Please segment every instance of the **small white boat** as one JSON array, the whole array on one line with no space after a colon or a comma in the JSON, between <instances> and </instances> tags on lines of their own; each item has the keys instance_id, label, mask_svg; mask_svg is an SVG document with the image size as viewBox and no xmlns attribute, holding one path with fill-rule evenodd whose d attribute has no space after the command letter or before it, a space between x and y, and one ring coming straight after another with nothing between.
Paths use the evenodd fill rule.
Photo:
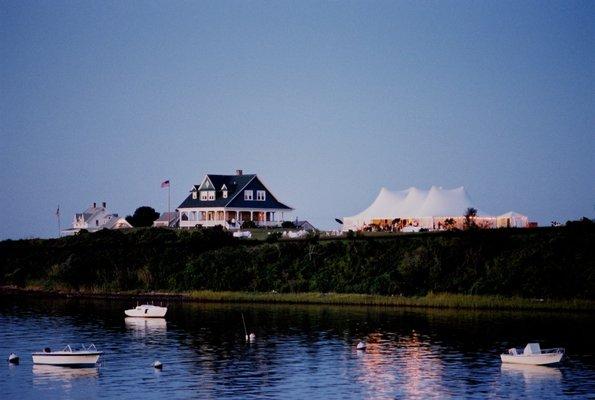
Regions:
<instances>
[{"instance_id":1,"label":"small white boat","mask_svg":"<svg viewBox=\"0 0 595 400\"><path fill-rule=\"evenodd\" d=\"M51 351L48 347L41 352L36 352L32 354L34 364L79 367L83 367L94 366L103 352L97 350L94 344L89 345L91 346L86 347L83 345L81 350L73 350L68 344L62 351Z\"/></svg>"},{"instance_id":2,"label":"small white boat","mask_svg":"<svg viewBox=\"0 0 595 400\"><path fill-rule=\"evenodd\" d=\"M125 314L130 317L151 318L164 318L167 312L167 307L163 307L146 304L142 304L144 305L139 305L132 309L125 310Z\"/></svg>"},{"instance_id":3,"label":"small white boat","mask_svg":"<svg viewBox=\"0 0 595 400\"><path fill-rule=\"evenodd\" d=\"M514 348L509 349L507 354L501 354L501 359L503 363L509 363L531 365L546 365L560 362L565 352L564 348L541 349L539 343L530 343L522 350Z\"/></svg>"}]
</instances>

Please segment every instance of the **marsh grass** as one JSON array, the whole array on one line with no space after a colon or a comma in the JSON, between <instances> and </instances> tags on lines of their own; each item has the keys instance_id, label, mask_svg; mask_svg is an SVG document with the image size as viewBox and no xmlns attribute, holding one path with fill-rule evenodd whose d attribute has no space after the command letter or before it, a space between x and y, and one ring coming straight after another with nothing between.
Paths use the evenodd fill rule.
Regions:
<instances>
[{"instance_id":1,"label":"marsh grass","mask_svg":"<svg viewBox=\"0 0 595 400\"><path fill-rule=\"evenodd\" d=\"M195 291L185 293L188 298L195 301L214 302L278 303L348 305L422 307L435 308L513 310L574 310L591 311L595 310L595 301L577 299L571 300L553 300L531 299L516 297L509 298L498 296L471 295L442 293L431 293L425 296L417 297L371 295L358 294L322 293L280 293Z\"/></svg>"},{"instance_id":2,"label":"marsh grass","mask_svg":"<svg viewBox=\"0 0 595 400\"><path fill-rule=\"evenodd\" d=\"M118 291L95 287L80 288L76 290L60 285L50 285L33 284L23 288L8 286L0 286L0 295L5 294L42 297L47 296L57 297L147 299L215 303L240 303L329 305L395 307L413 307L441 309L462 309L519 311L524 310L551 311L595 311L595 301L583 299L558 300L484 295L474 295L443 293L430 293L424 296L392 296L357 294L327 293L308 292L296 293L223 291L210 291L206 290L179 292L151 291L138 290Z\"/></svg>"}]
</instances>

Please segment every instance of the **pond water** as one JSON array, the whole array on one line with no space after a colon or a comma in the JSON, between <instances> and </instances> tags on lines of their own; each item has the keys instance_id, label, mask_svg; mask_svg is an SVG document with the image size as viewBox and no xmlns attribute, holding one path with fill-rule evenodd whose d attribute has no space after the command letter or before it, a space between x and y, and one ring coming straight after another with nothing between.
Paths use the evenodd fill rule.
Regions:
<instances>
[{"instance_id":1,"label":"pond water","mask_svg":"<svg viewBox=\"0 0 595 400\"><path fill-rule=\"evenodd\" d=\"M123 309L137 305L130 301L43 299L0 297L0 356L5 358L0 373L0 396L4 399L38 399L141 398L145 399L318 398L338 399L355 398L391 399L462 398L583 398L595 395L595 374L594 317L589 313L485 312L369 307L171 303L166 319L124 319ZM49 346L54 349L81 343L94 343L104 354L96 368L66 368L33 365L30 353ZM512 346L521 347L532 341L540 342L542 347L566 347L568 357L557 367L526 367L500 364L499 353ZM257 337L256 343L245 343L241 314ZM20 365L10 365L5 361L11 351L21 356ZM359 340L365 340L368 345L366 352L354 349ZM163 361L162 372L151 367L154 360Z\"/></svg>"}]
</instances>

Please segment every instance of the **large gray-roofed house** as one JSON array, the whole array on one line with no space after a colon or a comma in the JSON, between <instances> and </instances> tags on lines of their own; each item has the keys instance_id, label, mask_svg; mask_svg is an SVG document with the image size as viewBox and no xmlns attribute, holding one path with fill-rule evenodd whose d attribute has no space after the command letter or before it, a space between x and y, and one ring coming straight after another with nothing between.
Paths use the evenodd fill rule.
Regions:
<instances>
[{"instance_id":1,"label":"large gray-roofed house","mask_svg":"<svg viewBox=\"0 0 595 400\"><path fill-rule=\"evenodd\" d=\"M235 175L223 175L207 174L199 185L194 185L189 195L177 209L179 216L179 227L184 228L190 228L198 225L205 226L221 225L229 229L238 229L244 221L254 221L255 225L274 227L280 225L292 208L279 201L257 176L256 174L244 174L239 169Z\"/></svg>"}]
</instances>

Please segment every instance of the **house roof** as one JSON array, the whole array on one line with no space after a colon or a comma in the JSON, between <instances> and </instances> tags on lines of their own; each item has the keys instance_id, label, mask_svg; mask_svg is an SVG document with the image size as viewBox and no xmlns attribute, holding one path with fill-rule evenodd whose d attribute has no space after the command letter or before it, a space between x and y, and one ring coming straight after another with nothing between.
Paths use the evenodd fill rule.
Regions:
<instances>
[{"instance_id":1,"label":"house roof","mask_svg":"<svg viewBox=\"0 0 595 400\"><path fill-rule=\"evenodd\" d=\"M161 216L155 221L170 222L174 220L178 217L178 213L174 212L165 212L161 214Z\"/></svg>"},{"instance_id":2,"label":"house roof","mask_svg":"<svg viewBox=\"0 0 595 400\"><path fill-rule=\"evenodd\" d=\"M242 207L242 205L238 205L238 196L255 178L264 188L264 185L258 178L256 174L235 175L223 175L207 174L206 176L211 182L215 188L216 193L215 200L208 200L206 201L200 200L200 196L198 193L195 200L191 194L180 204L178 208L193 208L197 207L218 208L225 207L234 201L234 207ZM267 189L270 194L265 201L250 206L256 208L263 208L290 209L292 208L276 200L273 194ZM221 189L225 184L228 194L226 198L223 198ZM191 192L198 191L199 185L194 185ZM212 191L212 189L208 189L204 191ZM245 207L251 207L246 205Z\"/></svg>"},{"instance_id":3,"label":"house roof","mask_svg":"<svg viewBox=\"0 0 595 400\"><path fill-rule=\"evenodd\" d=\"M293 224L297 227L295 228L312 229L316 229L313 225L306 220L301 220L303 221L297 220Z\"/></svg>"},{"instance_id":4,"label":"house roof","mask_svg":"<svg viewBox=\"0 0 595 400\"><path fill-rule=\"evenodd\" d=\"M123 218L117 216L117 214L112 214L112 216L105 224L100 227L102 228L109 229L113 229L115 225L120 224L126 225L127 228L132 228L132 225L129 223Z\"/></svg>"}]
</instances>

